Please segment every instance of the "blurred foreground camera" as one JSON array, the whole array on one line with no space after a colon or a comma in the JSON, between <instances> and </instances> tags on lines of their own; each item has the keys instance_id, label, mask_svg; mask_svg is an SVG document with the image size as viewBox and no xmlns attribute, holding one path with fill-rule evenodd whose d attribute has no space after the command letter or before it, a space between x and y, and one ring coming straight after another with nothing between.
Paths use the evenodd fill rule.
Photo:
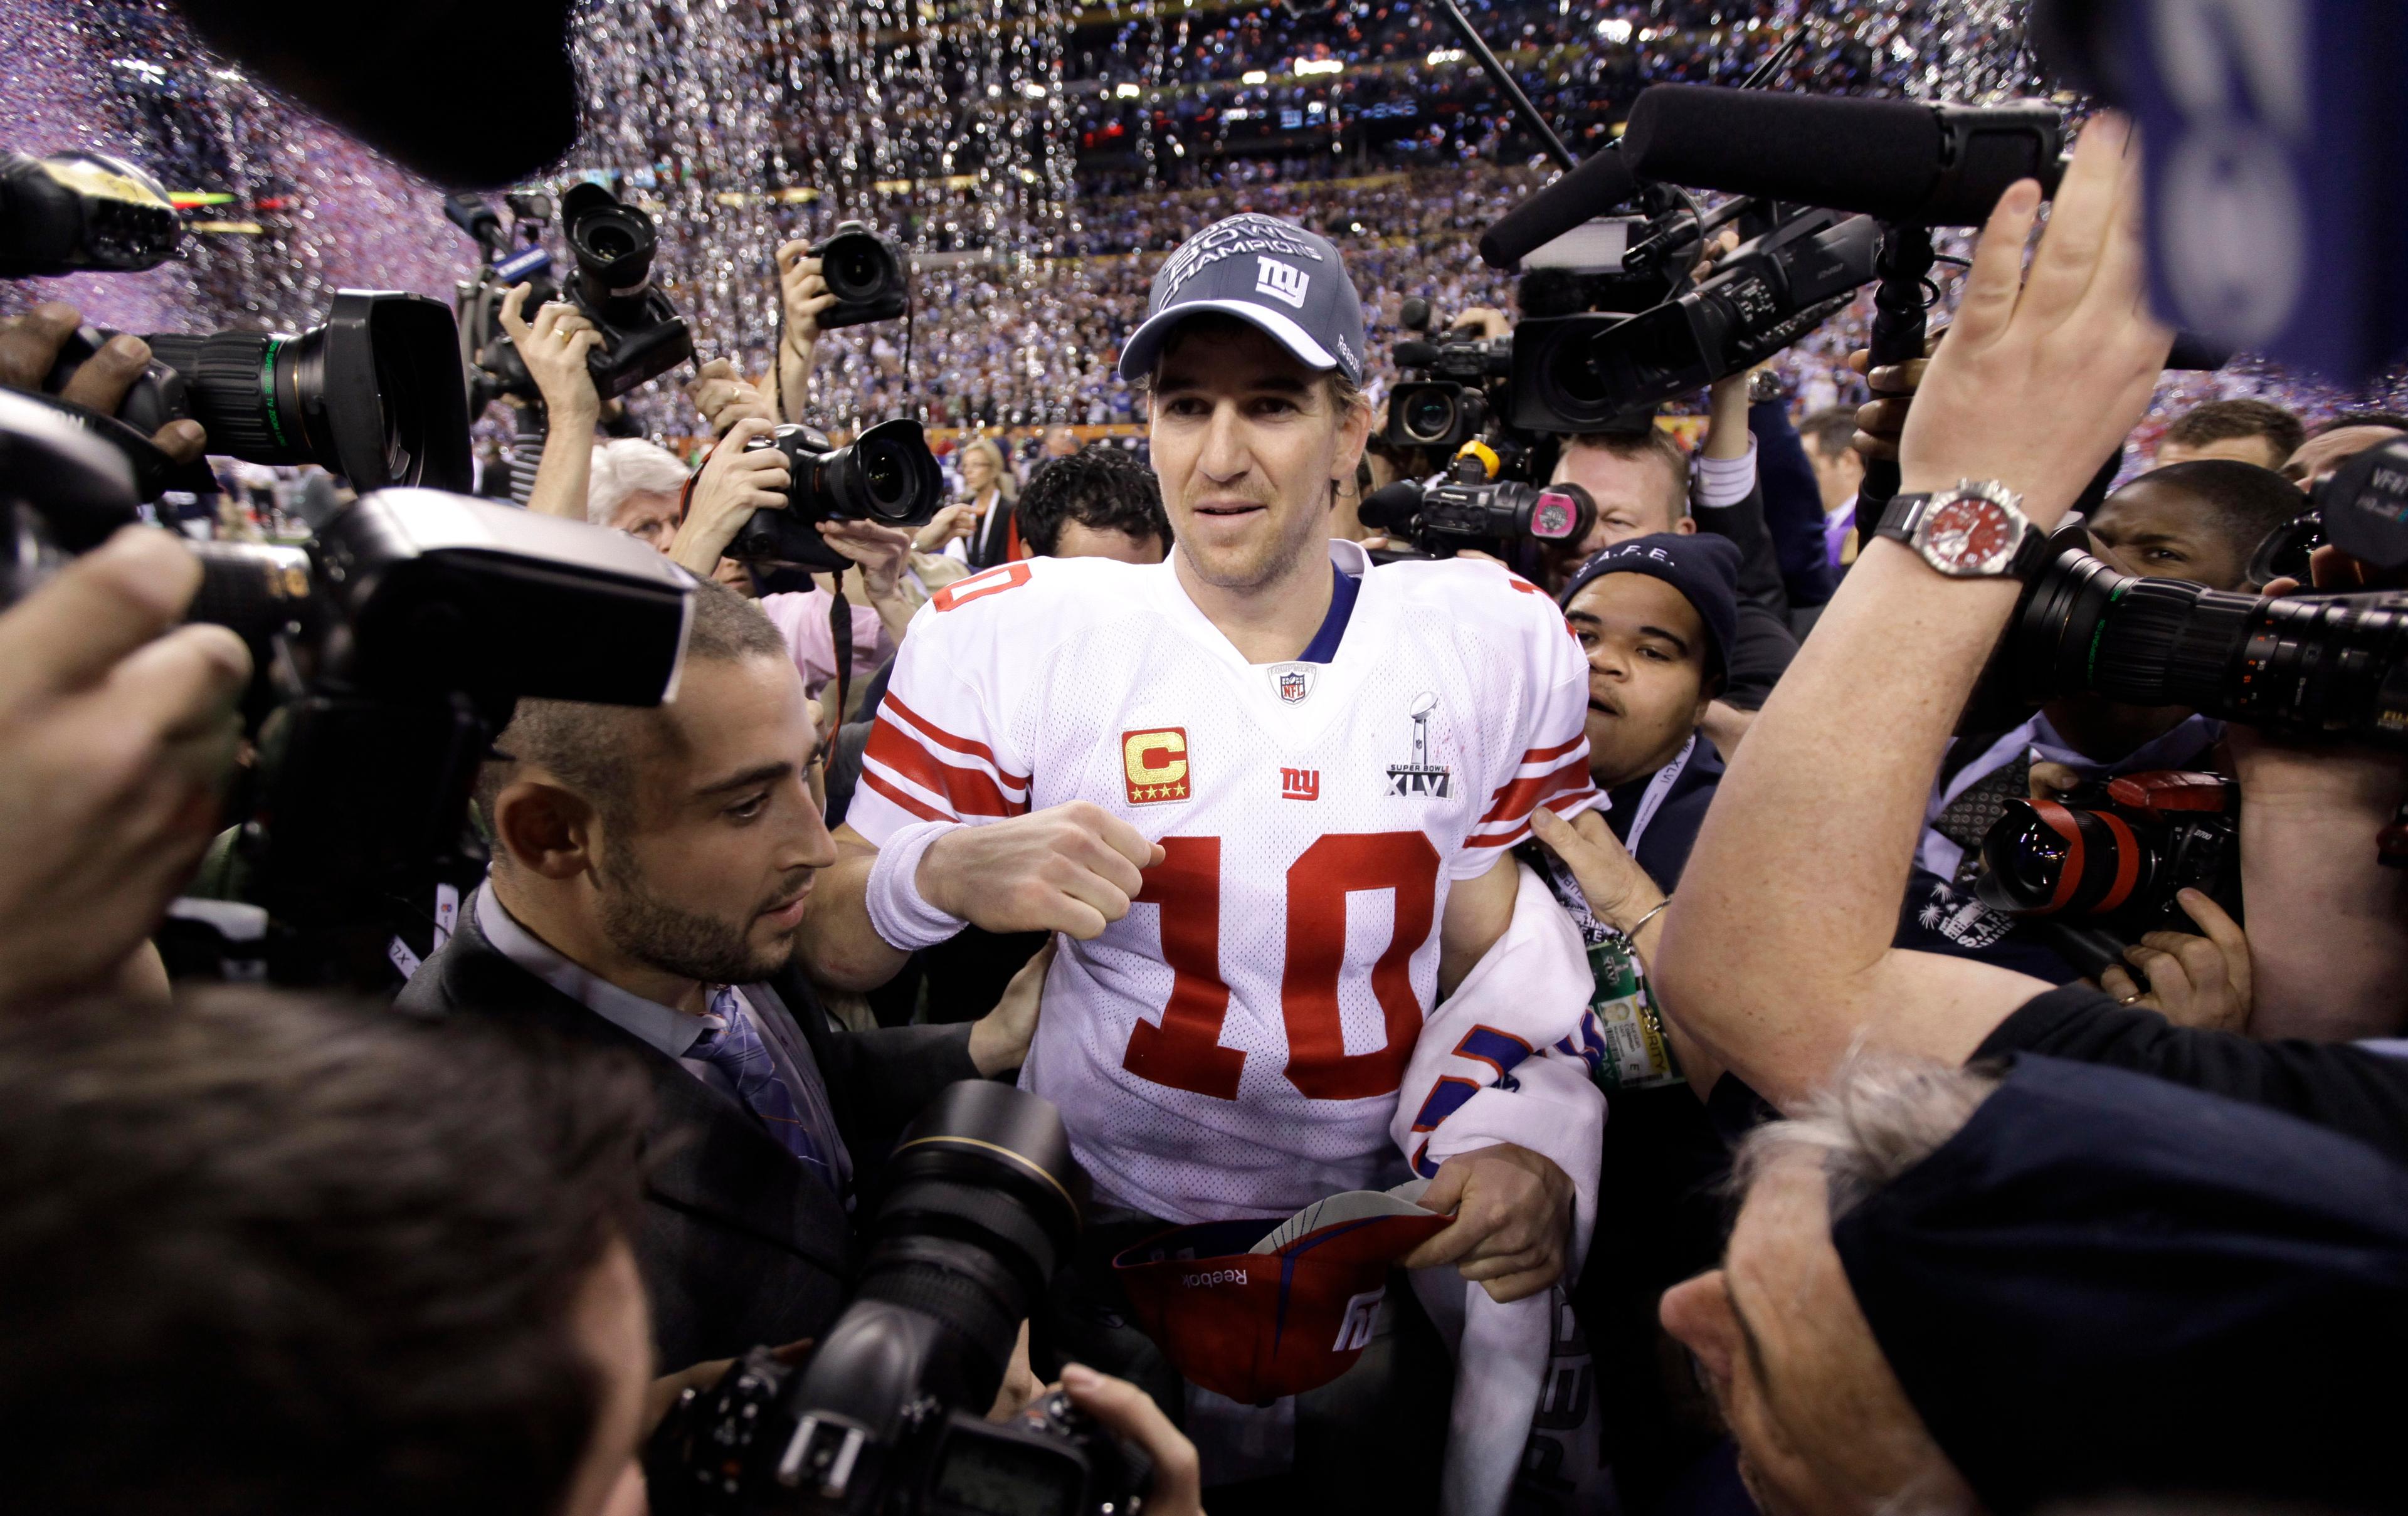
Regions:
<instances>
[{"instance_id":1,"label":"blurred foreground camera","mask_svg":"<svg viewBox=\"0 0 2408 1516\"><path fill-rule=\"evenodd\" d=\"M623 394L691 357L692 342L686 324L651 278L658 239L652 219L640 208L624 204L600 185L585 182L571 187L560 200L561 227L576 267L563 293L603 336L587 361L598 395L605 400Z\"/></svg>"},{"instance_id":2,"label":"blurred foreground camera","mask_svg":"<svg viewBox=\"0 0 2408 1516\"><path fill-rule=\"evenodd\" d=\"M2018 918L2048 917L2100 926L2128 941L2154 930L2194 930L2176 895L2184 888L2199 889L2237 916L2240 909L2237 794L2228 779L2203 773L2143 772L2084 784L2057 800L2010 800L1983 841L1976 895L1985 906Z\"/></svg>"},{"instance_id":3,"label":"blurred foreground camera","mask_svg":"<svg viewBox=\"0 0 2408 1516\"><path fill-rule=\"evenodd\" d=\"M2002 681L2014 699L2034 706L2062 694L2095 692L2112 700L2143 707L2184 707L2292 739L2346 739L2395 750L2408 749L2408 593L2260 596L2214 591L2186 581L2127 577L2090 554L2079 525L2061 529L2052 540L2053 556L2025 592L1985 683Z\"/></svg>"},{"instance_id":4,"label":"blurred foreground camera","mask_svg":"<svg viewBox=\"0 0 2408 1516\"><path fill-rule=\"evenodd\" d=\"M12 153L0 157L0 279L60 275L82 271L133 272L151 268L176 253L182 223L165 191L143 171L117 158L75 150L39 158Z\"/></svg>"},{"instance_id":5,"label":"blurred foreground camera","mask_svg":"<svg viewBox=\"0 0 2408 1516\"><path fill-rule=\"evenodd\" d=\"M245 709L258 756L229 812L237 824L230 863L242 896L291 934L271 943L268 973L280 979L351 978L381 960L395 902L423 903L444 864L464 855L466 806L476 773L522 695L650 707L672 690L689 610L691 578L638 541L610 533L436 491L399 489L367 494L332 518L306 549L209 542L193 544L205 571L190 617L231 627L251 647L255 674ZM70 555L89 550L137 517L128 465L59 402L0 391L0 526L8 531L0 608L31 592Z\"/></svg>"},{"instance_id":6,"label":"blurred foreground camera","mask_svg":"<svg viewBox=\"0 0 2408 1516\"><path fill-rule=\"evenodd\" d=\"M1080 1233L1084 1187L1056 1109L1039 1097L993 1082L965 1081L949 1086L904 1134L890 1161L857 1295L799 1369L756 1349L710 1390L688 1391L656 1432L645 1459L651 1500L662 1514L785 1512L951 1516L1126 1516L1140 1509L1153 1469L1145 1455L1091 1422L1056 1393L1001 1425L983 1420L1004 1380L1021 1323L1042 1294Z\"/></svg>"},{"instance_id":7,"label":"blurred foreground camera","mask_svg":"<svg viewBox=\"0 0 2408 1516\"><path fill-rule=\"evenodd\" d=\"M174 419L191 418L206 428L208 451L265 465L318 464L363 492L400 484L466 490L471 480L466 411L452 314L439 302L404 293L347 291L337 293L325 323L297 335L248 332L145 336L152 359L115 413L142 440ZM86 326L66 342L44 385L54 393L116 333Z\"/></svg>"},{"instance_id":8,"label":"blurred foreground camera","mask_svg":"<svg viewBox=\"0 0 2408 1516\"><path fill-rule=\"evenodd\" d=\"M896 246L878 236L860 222L842 222L811 254L821 261L821 274L836 302L815 319L823 331L902 317L907 306L906 265Z\"/></svg>"},{"instance_id":9,"label":"blurred foreground camera","mask_svg":"<svg viewBox=\"0 0 2408 1516\"><path fill-rule=\"evenodd\" d=\"M794 565L841 572L853 562L826 545L818 529L826 522L861 520L896 528L923 525L934 516L941 492L941 476L919 422L898 419L873 425L848 446L835 449L824 433L804 425L787 422L746 445L749 451L771 447L783 454L791 475L785 508L756 511L738 531L726 551L739 561Z\"/></svg>"}]
</instances>

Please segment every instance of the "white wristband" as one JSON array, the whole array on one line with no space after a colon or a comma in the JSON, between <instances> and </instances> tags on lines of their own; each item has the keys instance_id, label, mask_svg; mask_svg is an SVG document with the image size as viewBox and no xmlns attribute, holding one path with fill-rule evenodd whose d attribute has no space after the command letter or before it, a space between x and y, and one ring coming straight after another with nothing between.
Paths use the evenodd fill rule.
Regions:
<instances>
[{"instance_id":1,"label":"white wristband","mask_svg":"<svg viewBox=\"0 0 2408 1516\"><path fill-rule=\"evenodd\" d=\"M881 847L868 880L866 902L871 923L882 940L906 952L947 941L969 923L929 904L918 892L915 877L923 856L934 842L963 823L938 821L913 823L898 830Z\"/></svg>"}]
</instances>

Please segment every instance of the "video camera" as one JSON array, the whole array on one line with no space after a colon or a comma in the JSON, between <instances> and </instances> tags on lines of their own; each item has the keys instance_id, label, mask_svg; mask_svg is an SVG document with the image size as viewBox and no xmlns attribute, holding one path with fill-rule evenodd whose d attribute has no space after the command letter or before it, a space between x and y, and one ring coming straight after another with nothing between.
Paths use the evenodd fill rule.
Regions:
<instances>
[{"instance_id":1,"label":"video camera","mask_svg":"<svg viewBox=\"0 0 2408 1516\"><path fill-rule=\"evenodd\" d=\"M1637 315L1588 314L1526 320L1514 334L1511 368L1512 424L1525 430L1573 434L1599 431L1631 411L1652 408L1752 367L1799 339L1846 306L1859 288L1874 279L1880 231L1869 218L1808 207L1791 214L1770 231L1723 258L1702 284Z\"/></svg>"},{"instance_id":2,"label":"video camera","mask_svg":"<svg viewBox=\"0 0 2408 1516\"><path fill-rule=\"evenodd\" d=\"M1433 316L1427 300L1412 296L1400 307L1400 323L1426 336L1398 341L1393 350L1398 366L1429 376L1421 381L1399 382L1391 393L1384 433L1387 441L1396 448L1455 450L1481 436L1491 413L1486 389L1511 375L1512 337L1477 338L1451 335L1432 341L1426 335Z\"/></svg>"},{"instance_id":3,"label":"video camera","mask_svg":"<svg viewBox=\"0 0 2408 1516\"><path fill-rule=\"evenodd\" d=\"M181 238L181 222L166 192L144 171L120 159L82 150L36 157L14 153L0 156L0 279L59 275L85 271L134 272L150 269L175 254Z\"/></svg>"},{"instance_id":4,"label":"video camera","mask_svg":"<svg viewBox=\"0 0 2408 1516\"><path fill-rule=\"evenodd\" d=\"M337 293L325 322L297 335L251 332L144 336L152 358L117 409L118 426L99 427L135 464L143 499L178 485L179 477L149 438L168 422L190 417L205 428L209 451L264 465L317 464L364 492L397 485L466 491L471 482L467 413L455 361L452 317L439 303L412 293L347 290ZM115 332L87 325L64 343L44 386L55 394ZM216 486L196 465L192 486L208 493Z\"/></svg>"},{"instance_id":5,"label":"video camera","mask_svg":"<svg viewBox=\"0 0 2408 1516\"><path fill-rule=\"evenodd\" d=\"M800 423L785 423L746 444L746 451L775 449L785 457L790 476L785 508L756 510L738 530L726 553L747 564L785 565L838 573L853 562L825 544L819 528L828 522L865 520L891 527L918 527L933 518L941 493L941 476L919 422L899 418L871 426L847 446L837 449L824 433Z\"/></svg>"},{"instance_id":6,"label":"video camera","mask_svg":"<svg viewBox=\"0 0 2408 1516\"><path fill-rule=\"evenodd\" d=\"M244 879L243 895L287 931L269 942L268 973L282 980L362 976L383 956L386 915L396 901L421 902L442 863L463 855L465 808L477 770L522 695L649 707L673 692L689 608L690 578L632 538L427 489L391 489L365 495L330 520L305 549L214 542L193 544L205 574L191 617L233 628L251 648L256 674L244 708L258 755L228 813L238 822L232 870ZM138 519L130 465L60 401L0 391L0 519L9 535L0 607L32 591L62 563Z\"/></svg>"},{"instance_id":7,"label":"video camera","mask_svg":"<svg viewBox=\"0 0 2408 1516\"><path fill-rule=\"evenodd\" d=\"M1358 505L1358 516L1365 525L1412 546L1410 551L1388 551L1377 555L1383 561L1415 558L1449 558L1467 549L1484 551L1519 568L1536 566L1527 562L1536 548L1577 543L1585 537L1597 520L1594 500L1582 486L1567 483L1543 486L1495 478L1476 443L1456 458L1440 481L1427 485L1405 479L1371 493Z\"/></svg>"},{"instance_id":8,"label":"video camera","mask_svg":"<svg viewBox=\"0 0 2408 1516\"><path fill-rule=\"evenodd\" d=\"M1000 1425L984 1420L1008 1369L1018 1330L1066 1260L1081 1228L1085 1187L1058 1113L1048 1102L1005 1085L971 1080L950 1085L902 1136L888 1165L857 1294L803 1366L792 1367L756 1348L709 1390L687 1390L655 1434L645 1455L650 1496L662 1516L712 1516L792 1511L840 1516L1135 1516L1152 1480L1152 1461L1053 1394Z\"/></svg>"},{"instance_id":9,"label":"video camera","mask_svg":"<svg viewBox=\"0 0 2408 1516\"><path fill-rule=\"evenodd\" d=\"M538 399L537 389L498 321L502 297L518 282L532 286L522 311L530 322L545 302L565 299L595 324L602 338L587 358L596 395L607 400L623 394L692 357L692 340L686 323L651 277L658 244L656 225L643 209L625 204L599 184L580 181L562 195L557 210L574 266L566 282L557 281L539 236L552 209L549 196L523 193L508 196L515 222L506 234L496 214L475 195L454 194L446 200L446 217L481 244L488 259L474 279L458 282L461 348L477 402L472 414L501 394Z\"/></svg>"}]
</instances>

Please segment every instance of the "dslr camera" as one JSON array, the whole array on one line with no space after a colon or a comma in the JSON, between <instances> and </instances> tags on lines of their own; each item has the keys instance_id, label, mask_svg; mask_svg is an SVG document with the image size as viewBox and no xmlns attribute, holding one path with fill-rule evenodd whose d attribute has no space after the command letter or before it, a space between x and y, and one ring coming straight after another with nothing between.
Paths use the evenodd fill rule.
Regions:
<instances>
[{"instance_id":1,"label":"dslr camera","mask_svg":"<svg viewBox=\"0 0 2408 1516\"><path fill-rule=\"evenodd\" d=\"M800 423L785 423L747 444L747 451L773 448L784 456L790 474L785 508L758 510L740 527L726 552L741 562L840 572L853 563L825 543L819 527L832 521L867 521L896 528L922 526L934 517L942 490L941 475L918 421L897 419L873 425L844 448L835 448L824 433Z\"/></svg>"},{"instance_id":2,"label":"dslr camera","mask_svg":"<svg viewBox=\"0 0 2408 1516\"><path fill-rule=\"evenodd\" d=\"M801 1367L756 1348L709 1390L688 1390L664 1421L646 1452L652 1509L666 1516L807 1512L834 1516L1126 1516L1140 1510L1153 1471L1147 1455L1096 1424L1056 1393L1001 1425L982 1417L999 1391L1023 1321L1064 1262L1081 1228L1086 1188L1054 1107L1011 1087L974 1080L951 1085L907 1128L888 1163L857 1294Z\"/></svg>"},{"instance_id":3,"label":"dslr camera","mask_svg":"<svg viewBox=\"0 0 2408 1516\"><path fill-rule=\"evenodd\" d=\"M907 265L898 249L857 221L847 221L811 252L822 264L822 276L836 302L817 317L817 326L826 330L894 319L904 315L908 302Z\"/></svg>"},{"instance_id":4,"label":"dslr camera","mask_svg":"<svg viewBox=\"0 0 2408 1516\"><path fill-rule=\"evenodd\" d=\"M329 520L307 548L194 542L205 574L190 616L231 627L251 646L255 672L244 712L258 755L227 809L236 826L229 872L280 931L265 943L269 976L292 981L378 978L396 902L420 909L447 862L464 856L466 807L477 771L521 695L649 707L672 689L689 612L690 577L631 538L429 489L368 493ZM62 563L138 519L131 466L60 401L0 390L0 525L9 534L0 608L34 589Z\"/></svg>"},{"instance_id":5,"label":"dslr camera","mask_svg":"<svg viewBox=\"0 0 2408 1516\"><path fill-rule=\"evenodd\" d=\"M1989 908L2017 918L2049 918L2100 929L2127 943L2153 931L2195 929L2175 897L2182 888L2200 889L2237 918L2240 913L2237 792L2229 780L2212 774L2157 770L2088 782L2057 800L2012 800L1984 838L1975 894Z\"/></svg>"}]
</instances>

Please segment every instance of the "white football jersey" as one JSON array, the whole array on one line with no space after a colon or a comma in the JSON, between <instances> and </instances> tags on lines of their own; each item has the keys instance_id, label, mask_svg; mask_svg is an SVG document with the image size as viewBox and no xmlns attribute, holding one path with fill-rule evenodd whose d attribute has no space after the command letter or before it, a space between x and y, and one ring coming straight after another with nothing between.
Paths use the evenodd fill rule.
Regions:
<instances>
[{"instance_id":1,"label":"white football jersey","mask_svg":"<svg viewBox=\"0 0 2408 1516\"><path fill-rule=\"evenodd\" d=\"M874 844L917 820L982 823L1081 799L1107 808L1168 850L1129 914L1089 943L1062 938L1022 1084L1058 1106L1099 1198L1180 1223L1284 1215L1331 1194L1362 1187L1400 1158L1387 1132L1407 1063L1436 994L1440 922L1451 883L1496 867L1541 802L1567 817L1598 801L1586 769L1586 661L1552 600L1497 565L1467 560L1372 565L1353 543L1332 542L1332 558L1361 588L1332 662L1251 665L1189 599L1170 566L1047 558L1016 562L953 583L914 617L868 743L848 822Z\"/></svg>"}]
</instances>

